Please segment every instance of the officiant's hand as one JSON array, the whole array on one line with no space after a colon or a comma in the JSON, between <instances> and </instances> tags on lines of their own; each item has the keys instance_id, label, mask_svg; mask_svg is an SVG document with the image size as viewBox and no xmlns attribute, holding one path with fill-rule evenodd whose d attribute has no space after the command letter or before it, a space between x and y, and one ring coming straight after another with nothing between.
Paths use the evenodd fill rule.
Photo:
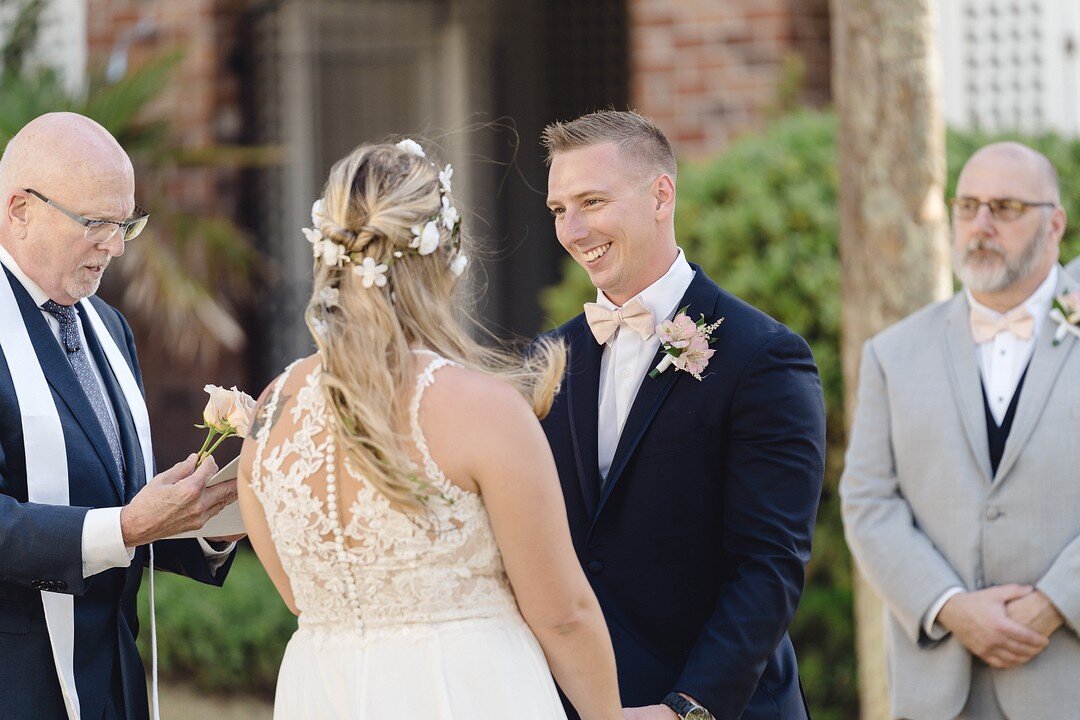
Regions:
<instances>
[{"instance_id":1,"label":"officiant's hand","mask_svg":"<svg viewBox=\"0 0 1080 720\"><path fill-rule=\"evenodd\" d=\"M967 649L992 667L1000 669L1011 668L1027 662L1041 652L1049 644L1047 638L1010 617L1007 611L1007 604L1031 593L1032 587L1010 584L957 594L949 599L941 609L937 621L956 636Z\"/></svg>"},{"instance_id":2,"label":"officiant's hand","mask_svg":"<svg viewBox=\"0 0 1080 720\"><path fill-rule=\"evenodd\" d=\"M196 455L192 454L188 458L150 480L121 511L120 520L124 544L128 547L142 545L180 533L198 529L237 497L236 480L225 481L206 488L206 482L219 470L212 457L206 457L196 469Z\"/></svg>"}]
</instances>

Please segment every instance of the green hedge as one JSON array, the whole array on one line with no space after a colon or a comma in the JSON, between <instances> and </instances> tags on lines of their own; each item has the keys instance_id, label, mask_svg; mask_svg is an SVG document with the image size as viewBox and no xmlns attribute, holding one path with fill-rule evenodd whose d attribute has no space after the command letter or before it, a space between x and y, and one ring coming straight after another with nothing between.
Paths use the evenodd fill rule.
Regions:
<instances>
[{"instance_id":1,"label":"green hedge","mask_svg":"<svg viewBox=\"0 0 1080 720\"><path fill-rule=\"evenodd\" d=\"M840 285L836 239L838 235L836 123L832 114L803 112L780 119L761 135L743 137L714 159L682 165L679 176L676 224L677 240L688 256L726 289L786 323L809 341L821 372L827 407L828 456L826 477L806 589L791 632L798 653L804 686L815 718L833 720L858 717L851 564L842 534L836 489L844 453L842 370L840 360ZM573 317L595 294L583 269L566 257L561 283L544 291L543 303L553 326ZM1080 192L1067 181L1080 177L1080 143L1051 136L1023 139L1048 155L1063 178L1063 205L1072 217L1080 207ZM965 158L991 138L951 132L948 137L949 195ZM1079 222L1067 232L1062 257L1070 260L1080 249Z\"/></svg>"},{"instance_id":2,"label":"green hedge","mask_svg":"<svg viewBox=\"0 0 1080 720\"><path fill-rule=\"evenodd\" d=\"M296 628L296 619L284 604L253 552L245 546L239 550L225 584L220 589L164 572L155 572L155 579L160 677L189 683L204 691L222 693L249 693L272 699L278 671L286 643ZM141 630L138 645L148 672L151 660L150 641L149 579L145 576L139 598Z\"/></svg>"}]
</instances>

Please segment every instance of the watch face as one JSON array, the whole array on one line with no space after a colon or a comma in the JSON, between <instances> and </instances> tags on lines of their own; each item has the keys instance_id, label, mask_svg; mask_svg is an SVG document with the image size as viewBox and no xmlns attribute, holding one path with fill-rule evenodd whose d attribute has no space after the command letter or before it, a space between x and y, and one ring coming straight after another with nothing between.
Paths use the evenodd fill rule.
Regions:
<instances>
[{"instance_id":1,"label":"watch face","mask_svg":"<svg viewBox=\"0 0 1080 720\"><path fill-rule=\"evenodd\" d=\"M714 720L714 717L707 710L699 706L689 712L685 717L686 720Z\"/></svg>"}]
</instances>

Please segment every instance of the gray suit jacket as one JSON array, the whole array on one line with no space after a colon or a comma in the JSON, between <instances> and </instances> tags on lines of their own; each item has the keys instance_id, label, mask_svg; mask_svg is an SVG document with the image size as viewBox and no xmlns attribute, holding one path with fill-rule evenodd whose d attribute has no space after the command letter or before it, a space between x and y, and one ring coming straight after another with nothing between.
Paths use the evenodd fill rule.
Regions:
<instances>
[{"instance_id":1,"label":"gray suit jacket","mask_svg":"<svg viewBox=\"0 0 1080 720\"><path fill-rule=\"evenodd\" d=\"M1079 257L1072 260L1065 268L1066 273L1070 274L1075 281L1080 282L1080 257ZM1080 289L1074 284L1069 287L1070 290L1075 289Z\"/></svg>"},{"instance_id":2,"label":"gray suit jacket","mask_svg":"<svg viewBox=\"0 0 1080 720\"><path fill-rule=\"evenodd\" d=\"M887 607L886 638L892 711L898 717L932 720L954 718L964 706L969 690L973 657L954 636L934 643L921 632L921 620L935 600L952 585L975 589L1014 582L1032 584L1044 592L1066 617L1066 625L1054 634L1048 647L1028 664L993 673L997 699L1012 720L1062 717L1062 708L1080 708L1080 464L1080 342L1070 334L1058 347L1051 345L1055 324L1047 319L1038 338L1019 400L1014 421L997 473L991 477L985 413L974 343L970 335L967 298L962 292L950 300L928 306L866 342L862 358L857 410L840 487L847 540L862 572L883 597ZM1061 275L1058 291L1070 281Z\"/></svg>"}]
</instances>

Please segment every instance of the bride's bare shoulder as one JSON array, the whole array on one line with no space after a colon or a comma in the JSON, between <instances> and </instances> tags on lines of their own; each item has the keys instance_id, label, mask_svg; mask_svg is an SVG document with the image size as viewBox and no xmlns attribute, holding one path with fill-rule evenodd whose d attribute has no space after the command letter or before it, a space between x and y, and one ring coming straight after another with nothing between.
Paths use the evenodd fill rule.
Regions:
<instances>
[{"instance_id":1,"label":"bride's bare shoulder","mask_svg":"<svg viewBox=\"0 0 1080 720\"><path fill-rule=\"evenodd\" d=\"M448 365L438 371L435 382L425 391L424 402L426 412L433 418L449 419L456 418L456 422L476 427L488 427L492 425L532 416L530 406L522 394L508 382L491 374L454 365Z\"/></svg>"}]
</instances>

